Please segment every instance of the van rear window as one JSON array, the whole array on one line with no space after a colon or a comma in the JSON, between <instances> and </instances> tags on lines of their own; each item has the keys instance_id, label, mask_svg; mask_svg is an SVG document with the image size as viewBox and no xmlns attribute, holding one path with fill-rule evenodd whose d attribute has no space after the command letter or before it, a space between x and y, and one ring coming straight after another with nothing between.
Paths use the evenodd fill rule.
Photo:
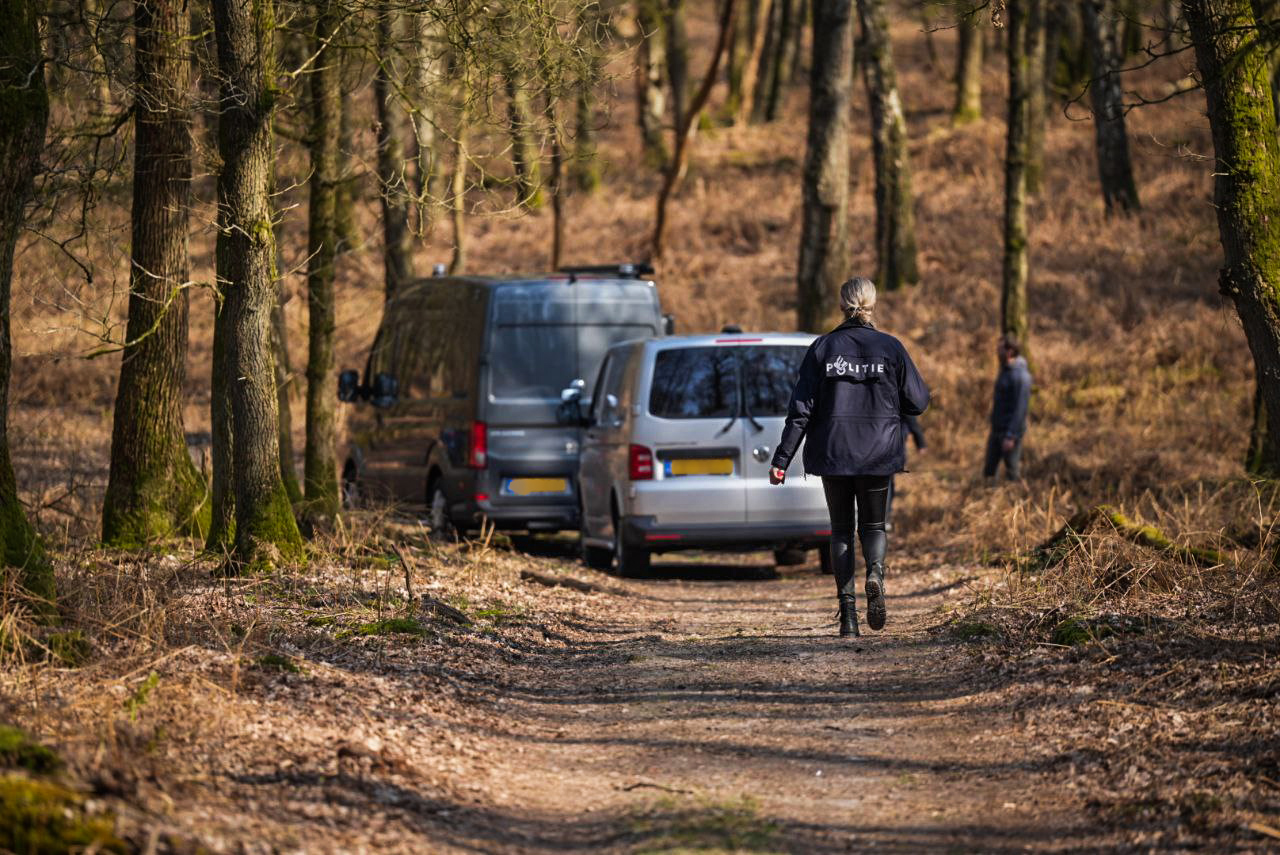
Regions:
<instances>
[{"instance_id":1,"label":"van rear window","mask_svg":"<svg viewBox=\"0 0 1280 855\"><path fill-rule=\"evenodd\" d=\"M713 418L729 418L738 412L738 382L737 355L732 348L712 347L693 347L658 351L656 356L648 409L653 416L674 419Z\"/></svg>"},{"instance_id":2,"label":"van rear window","mask_svg":"<svg viewBox=\"0 0 1280 855\"><path fill-rule=\"evenodd\" d=\"M492 393L496 398L519 399L559 399L561 391L577 377L577 327L569 324L505 325L497 326L489 358L492 381Z\"/></svg>"},{"instance_id":3,"label":"van rear window","mask_svg":"<svg viewBox=\"0 0 1280 855\"><path fill-rule=\"evenodd\" d=\"M717 418L748 414L739 411L739 402L744 392L747 411L754 417L774 417L786 414L795 383L807 348L793 345L768 345L744 347L703 347L663 350L656 355L649 405L650 414L666 418Z\"/></svg>"},{"instance_id":4,"label":"van rear window","mask_svg":"<svg viewBox=\"0 0 1280 855\"><path fill-rule=\"evenodd\" d=\"M739 351L743 369L743 382L746 394L746 402L751 414L757 417L785 416L795 384L798 378L800 366L807 351L806 347L790 345L744 347Z\"/></svg>"}]
</instances>

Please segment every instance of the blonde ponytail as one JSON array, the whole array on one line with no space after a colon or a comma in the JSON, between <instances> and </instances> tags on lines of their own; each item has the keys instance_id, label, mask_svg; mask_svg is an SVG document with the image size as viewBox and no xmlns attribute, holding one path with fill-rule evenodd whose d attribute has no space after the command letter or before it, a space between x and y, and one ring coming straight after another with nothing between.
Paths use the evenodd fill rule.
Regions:
<instances>
[{"instance_id":1,"label":"blonde ponytail","mask_svg":"<svg viewBox=\"0 0 1280 855\"><path fill-rule=\"evenodd\" d=\"M852 319L862 323L870 323L877 297L875 285L872 281L864 277L855 277L845 282L840 288L840 302L841 308L847 319Z\"/></svg>"}]
</instances>

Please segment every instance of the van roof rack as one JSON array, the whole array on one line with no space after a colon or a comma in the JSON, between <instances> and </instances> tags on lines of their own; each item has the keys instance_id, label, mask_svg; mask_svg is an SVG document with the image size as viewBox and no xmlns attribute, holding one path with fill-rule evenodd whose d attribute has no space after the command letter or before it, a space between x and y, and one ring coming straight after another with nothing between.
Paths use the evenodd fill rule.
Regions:
<instances>
[{"instance_id":1,"label":"van roof rack","mask_svg":"<svg viewBox=\"0 0 1280 855\"><path fill-rule=\"evenodd\" d=\"M648 262L625 262L614 264L571 266L565 266L559 267L557 272L568 273L574 275L606 275L635 278L654 274L654 267Z\"/></svg>"}]
</instances>

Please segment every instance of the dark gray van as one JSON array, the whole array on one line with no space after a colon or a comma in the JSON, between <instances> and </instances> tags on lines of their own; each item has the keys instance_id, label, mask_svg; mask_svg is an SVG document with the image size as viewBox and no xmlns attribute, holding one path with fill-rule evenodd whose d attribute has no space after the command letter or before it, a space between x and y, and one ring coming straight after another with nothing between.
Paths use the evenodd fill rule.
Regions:
<instances>
[{"instance_id":1,"label":"dark gray van","mask_svg":"<svg viewBox=\"0 0 1280 855\"><path fill-rule=\"evenodd\" d=\"M615 342L662 335L669 322L662 316L655 283L646 276L648 269L624 265L607 268L578 268L541 276L503 278L470 276L428 278L409 284L387 304L360 383L354 371L342 372L338 397L355 404L348 423L349 444L343 467L344 494L350 504L365 498L427 507L432 528L442 533L475 527L485 518L500 528L550 531L577 528L579 502L576 473L581 428L556 422L563 388L576 386L588 400L604 354Z\"/></svg>"}]
</instances>

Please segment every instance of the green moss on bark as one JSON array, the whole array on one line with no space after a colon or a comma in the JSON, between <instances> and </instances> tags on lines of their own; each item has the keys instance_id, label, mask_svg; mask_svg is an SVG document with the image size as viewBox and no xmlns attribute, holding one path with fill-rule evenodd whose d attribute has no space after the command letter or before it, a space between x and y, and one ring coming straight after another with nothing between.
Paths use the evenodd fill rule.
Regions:
<instances>
[{"instance_id":1,"label":"green moss on bark","mask_svg":"<svg viewBox=\"0 0 1280 855\"><path fill-rule=\"evenodd\" d=\"M21 769L37 775L53 774L61 770L63 766L61 758L51 749L39 743L23 730L9 725L0 725L0 766Z\"/></svg>"},{"instance_id":2,"label":"green moss on bark","mask_svg":"<svg viewBox=\"0 0 1280 855\"><path fill-rule=\"evenodd\" d=\"M260 505L256 513L248 520L240 519L236 531L234 559L240 568L251 572L268 571L280 563L289 564L303 563L306 557L305 545L297 524L287 492L281 482L269 499Z\"/></svg>"},{"instance_id":3,"label":"green moss on bark","mask_svg":"<svg viewBox=\"0 0 1280 855\"><path fill-rule=\"evenodd\" d=\"M188 458L171 469L164 468L137 474L128 501L115 501L108 495L103 514L103 539L106 546L123 549L143 549L163 539L175 536L207 537L211 528L212 510L207 484ZM186 458L186 450L182 447L181 454Z\"/></svg>"},{"instance_id":4,"label":"green moss on bark","mask_svg":"<svg viewBox=\"0 0 1280 855\"><path fill-rule=\"evenodd\" d=\"M88 851L125 853L130 850L116 835L112 816L91 816L85 813L82 799L71 791L52 783L15 776L0 777L0 849L32 855L60 855L73 852Z\"/></svg>"},{"instance_id":5,"label":"green moss on bark","mask_svg":"<svg viewBox=\"0 0 1280 855\"><path fill-rule=\"evenodd\" d=\"M0 495L0 567L12 568L20 574L19 582L24 589L33 596L45 601L51 610L55 595L53 569L42 544L27 520L22 509L10 491L10 495Z\"/></svg>"}]
</instances>

